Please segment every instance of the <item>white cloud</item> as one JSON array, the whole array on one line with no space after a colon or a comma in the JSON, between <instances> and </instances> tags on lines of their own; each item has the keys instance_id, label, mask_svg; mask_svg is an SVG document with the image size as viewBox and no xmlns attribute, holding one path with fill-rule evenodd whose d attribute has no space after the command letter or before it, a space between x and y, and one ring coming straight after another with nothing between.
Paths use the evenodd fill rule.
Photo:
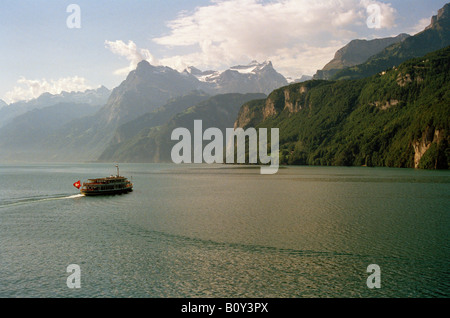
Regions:
<instances>
[{"instance_id":1,"label":"white cloud","mask_svg":"<svg viewBox=\"0 0 450 318\"><path fill-rule=\"evenodd\" d=\"M276 70L281 72L284 75L294 79L298 78L302 75L313 75L319 69L328 63L334 56L335 52L343 46L343 43L339 42L331 43L329 47L322 47L310 46L306 44L300 45L293 49L289 48L282 48L277 50L276 55L271 58L272 61ZM290 70L295 70L291 74Z\"/></svg>"},{"instance_id":2,"label":"white cloud","mask_svg":"<svg viewBox=\"0 0 450 318\"><path fill-rule=\"evenodd\" d=\"M360 5L365 8L369 8L369 6L374 5L375 5L379 8L379 12L376 13L380 15L380 25L376 28L388 29L392 28L396 26L395 21L397 12L395 8L393 8L391 4L378 1L370 0L361 0ZM371 12L371 10L369 10L368 14L373 14L376 12ZM366 15L366 19L367 21L367 17Z\"/></svg>"},{"instance_id":3,"label":"white cloud","mask_svg":"<svg viewBox=\"0 0 450 318\"><path fill-rule=\"evenodd\" d=\"M5 102L11 103L23 100L30 100L39 97L42 93L59 94L63 91L72 92L84 91L88 89L92 89L86 82L85 78L76 76L72 77L61 78L57 80L49 80L44 79L38 80L31 80L21 77L17 82L18 85L14 86L12 90L8 91L5 95Z\"/></svg>"},{"instance_id":4,"label":"white cloud","mask_svg":"<svg viewBox=\"0 0 450 318\"><path fill-rule=\"evenodd\" d=\"M413 27L411 29L409 33L413 35L414 35L422 31L427 27L430 25L431 17L429 18L423 18L419 20L417 24Z\"/></svg>"},{"instance_id":5,"label":"white cloud","mask_svg":"<svg viewBox=\"0 0 450 318\"><path fill-rule=\"evenodd\" d=\"M126 58L129 62L129 66L116 70L113 74L120 75L127 75L128 73L136 68L137 64L143 60L147 60L150 64L157 64L157 61L147 49L142 49L138 48L134 42L130 40L127 44L120 40L112 41L105 40L105 47L109 49L113 53Z\"/></svg>"},{"instance_id":6,"label":"white cloud","mask_svg":"<svg viewBox=\"0 0 450 318\"><path fill-rule=\"evenodd\" d=\"M358 28L366 28L367 13L366 9L369 4L379 4L382 17L380 28L392 28L395 24L396 10L389 4L376 1L362 0L288 0L264 2L257 0L215 0L209 6L198 7L192 12L184 12L176 19L167 23L171 33L154 39L155 43L171 48L184 47L191 49L191 53L183 55L177 54L159 59L162 64L180 68L189 64L202 68L214 68L252 60L273 60L275 68L285 75L294 77L303 74L312 74L333 58L335 51L356 37Z\"/></svg>"}]
</instances>

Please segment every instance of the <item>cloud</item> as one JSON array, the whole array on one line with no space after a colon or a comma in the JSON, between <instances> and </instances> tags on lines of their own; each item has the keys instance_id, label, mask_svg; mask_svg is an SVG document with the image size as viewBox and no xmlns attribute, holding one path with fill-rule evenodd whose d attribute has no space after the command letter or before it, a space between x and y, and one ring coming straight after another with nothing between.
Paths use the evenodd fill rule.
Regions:
<instances>
[{"instance_id":1,"label":"cloud","mask_svg":"<svg viewBox=\"0 0 450 318\"><path fill-rule=\"evenodd\" d=\"M121 56L125 57L129 62L129 66L114 71L114 74L119 75L127 75L128 73L136 68L137 64L143 60L146 60L150 63L156 65L158 62L147 49L142 49L138 48L134 42L130 40L127 44L120 40L112 41L105 40L105 47L115 54Z\"/></svg>"},{"instance_id":2,"label":"cloud","mask_svg":"<svg viewBox=\"0 0 450 318\"><path fill-rule=\"evenodd\" d=\"M424 18L420 19L416 25L410 29L410 34L414 35L422 31L427 27L430 25L431 17L427 18Z\"/></svg>"},{"instance_id":3,"label":"cloud","mask_svg":"<svg viewBox=\"0 0 450 318\"><path fill-rule=\"evenodd\" d=\"M5 94L5 100L9 103L25 100L30 100L39 97L42 93L59 94L63 91L72 92L84 91L88 89L92 89L86 82L85 78L76 76L72 77L61 78L57 80L49 80L44 79L38 80L31 80L21 77L17 82L18 85L13 87L14 88Z\"/></svg>"},{"instance_id":4,"label":"cloud","mask_svg":"<svg viewBox=\"0 0 450 318\"><path fill-rule=\"evenodd\" d=\"M243 61L258 60L271 60L279 71L288 76L297 76L305 73L312 74L332 59L335 51L356 37L361 28L367 29L366 21L368 16L367 6L371 4L379 5L381 17L380 28L392 28L395 24L396 11L388 4L376 1L360 0L289 0L265 2L257 0L214 0L210 5L198 7L192 12L184 12L167 24L170 30L169 34L152 39L155 43L174 49L182 47L189 49L191 53L170 55L160 59L161 64L178 67L193 65L202 68L215 68Z\"/></svg>"},{"instance_id":5,"label":"cloud","mask_svg":"<svg viewBox=\"0 0 450 318\"><path fill-rule=\"evenodd\" d=\"M391 4L378 1L370 0L361 0L360 5L365 8L369 17L366 17L366 23L370 16L371 17L375 17L375 15L379 15L379 25L375 28L380 29L388 29L392 28L396 26L395 21L397 12L395 8L393 8ZM375 5L376 10L372 10Z\"/></svg>"}]
</instances>

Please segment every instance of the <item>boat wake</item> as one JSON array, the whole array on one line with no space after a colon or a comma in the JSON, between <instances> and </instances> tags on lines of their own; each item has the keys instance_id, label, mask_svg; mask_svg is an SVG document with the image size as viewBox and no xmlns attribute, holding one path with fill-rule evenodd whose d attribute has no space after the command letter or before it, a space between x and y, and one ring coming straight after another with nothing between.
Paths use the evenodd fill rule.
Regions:
<instances>
[{"instance_id":1,"label":"boat wake","mask_svg":"<svg viewBox=\"0 0 450 318\"><path fill-rule=\"evenodd\" d=\"M21 198L8 199L0 201L0 209L8 207L21 205L37 203L41 202L59 200L74 199L81 198L85 196L84 194L69 195L65 194L60 194L62 195L44 196L35 196L31 197Z\"/></svg>"},{"instance_id":2,"label":"boat wake","mask_svg":"<svg viewBox=\"0 0 450 318\"><path fill-rule=\"evenodd\" d=\"M69 199L78 198L85 197L85 195L83 194L75 194L77 195L73 195L66 197L60 199Z\"/></svg>"}]
</instances>

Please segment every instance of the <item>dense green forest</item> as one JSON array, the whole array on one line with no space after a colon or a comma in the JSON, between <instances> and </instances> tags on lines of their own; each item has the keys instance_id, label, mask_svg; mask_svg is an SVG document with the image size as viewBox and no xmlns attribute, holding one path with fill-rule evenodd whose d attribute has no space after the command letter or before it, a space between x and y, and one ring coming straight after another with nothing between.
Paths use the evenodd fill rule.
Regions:
<instances>
[{"instance_id":1,"label":"dense green forest","mask_svg":"<svg viewBox=\"0 0 450 318\"><path fill-rule=\"evenodd\" d=\"M266 99L245 104L240 111L237 122L242 127L278 127L280 134L280 164L383 166L396 167L412 167L432 169L446 169L450 166L449 129L450 107L450 46L422 57L409 60L400 65L367 78L354 80L324 81L315 80L291 85L276 90Z\"/></svg>"}]
</instances>

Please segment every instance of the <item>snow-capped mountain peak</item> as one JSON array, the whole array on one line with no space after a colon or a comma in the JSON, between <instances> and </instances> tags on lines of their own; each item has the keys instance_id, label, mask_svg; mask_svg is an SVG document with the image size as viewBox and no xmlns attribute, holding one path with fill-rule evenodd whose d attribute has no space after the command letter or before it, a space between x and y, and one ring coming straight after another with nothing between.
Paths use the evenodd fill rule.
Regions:
<instances>
[{"instance_id":1,"label":"snow-capped mountain peak","mask_svg":"<svg viewBox=\"0 0 450 318\"><path fill-rule=\"evenodd\" d=\"M259 72L265 68L273 68L272 62L268 61L261 63L253 59L249 64L245 65L239 65L233 66L226 70L220 71L216 71L210 70L206 71L202 71L197 68L193 66L187 67L183 72L189 74L196 76L199 80L204 81L210 80L219 76L227 71L234 71L238 72L242 74L255 74Z\"/></svg>"},{"instance_id":2,"label":"snow-capped mountain peak","mask_svg":"<svg viewBox=\"0 0 450 318\"><path fill-rule=\"evenodd\" d=\"M202 71L197 68L192 66L185 69L182 73L192 75L211 89L221 92L239 92L243 91L248 92L261 92L270 93L271 90L287 84L286 79L274 69L271 61L267 61L260 63L255 60L246 65L239 65L233 66L228 69L221 71L216 71L210 70L206 71Z\"/></svg>"}]
</instances>

